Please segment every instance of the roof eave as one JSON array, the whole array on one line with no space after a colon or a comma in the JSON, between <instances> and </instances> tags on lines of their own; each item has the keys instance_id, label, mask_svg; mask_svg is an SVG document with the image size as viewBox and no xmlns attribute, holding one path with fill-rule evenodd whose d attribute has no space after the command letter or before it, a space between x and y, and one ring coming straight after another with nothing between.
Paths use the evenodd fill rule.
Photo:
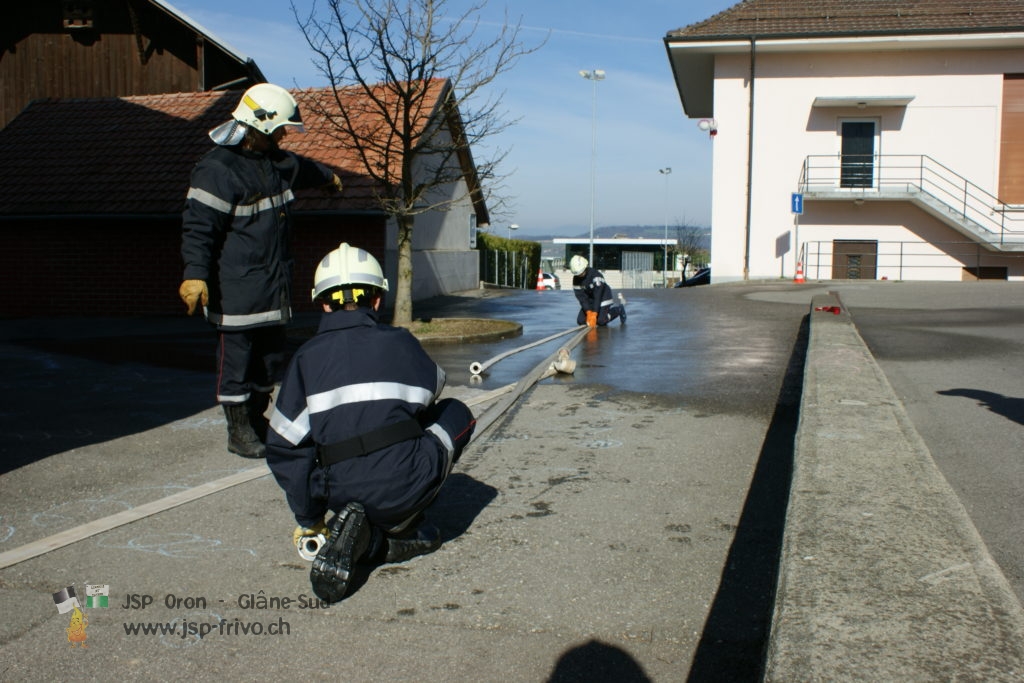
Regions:
<instances>
[{"instance_id":1,"label":"roof eave","mask_svg":"<svg viewBox=\"0 0 1024 683\"><path fill-rule=\"evenodd\" d=\"M665 41L667 56L685 116L692 118L712 117L713 108L714 74L714 53L708 52L673 50L667 36Z\"/></svg>"},{"instance_id":2,"label":"roof eave","mask_svg":"<svg viewBox=\"0 0 1024 683\"><path fill-rule=\"evenodd\" d=\"M267 82L265 77L252 59L215 35L200 24L164 0L148 0L153 4L195 32L203 36L204 40L208 41L243 66L254 76L258 76L260 82Z\"/></svg>"},{"instance_id":3,"label":"roof eave","mask_svg":"<svg viewBox=\"0 0 1024 683\"><path fill-rule=\"evenodd\" d=\"M489 224L490 218L480 177L468 143L458 154L460 169L466 182L478 225ZM441 93L436 102L433 116L439 116L444 117L447 125L452 133L464 139L464 124L457 103L450 103L449 98L454 96L454 87L450 80L446 79Z\"/></svg>"},{"instance_id":4,"label":"roof eave","mask_svg":"<svg viewBox=\"0 0 1024 683\"><path fill-rule=\"evenodd\" d=\"M668 49L705 49L715 52L732 52L748 50L752 39L757 41L758 51L816 51L824 49L933 49L951 46L986 49L1024 46L1024 26L996 30L988 29L908 32L904 31L879 31L868 33L809 32L805 33L741 34L690 36L666 35L665 40Z\"/></svg>"},{"instance_id":5,"label":"roof eave","mask_svg":"<svg viewBox=\"0 0 1024 683\"><path fill-rule=\"evenodd\" d=\"M879 32L868 34L807 33L754 35L684 36L669 34L664 39L671 68L685 113L689 118L706 118L713 117L714 59L717 54L749 53L752 41L756 41L758 53L787 52L913 50L958 48L971 49L1024 48L1024 27L993 32L989 30L970 31L892 32Z\"/></svg>"}]
</instances>

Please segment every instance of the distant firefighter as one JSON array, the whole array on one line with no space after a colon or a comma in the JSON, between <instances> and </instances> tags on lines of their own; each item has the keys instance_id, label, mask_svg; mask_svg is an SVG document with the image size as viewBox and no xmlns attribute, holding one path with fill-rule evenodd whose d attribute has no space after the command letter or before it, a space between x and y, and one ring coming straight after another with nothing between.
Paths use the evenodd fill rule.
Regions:
<instances>
[{"instance_id":1,"label":"distant firefighter","mask_svg":"<svg viewBox=\"0 0 1024 683\"><path fill-rule=\"evenodd\" d=\"M602 273L595 268L590 267L587 258L577 254L570 259L570 270L573 275L573 291L582 308L577 317L577 324L585 324L591 327L604 326L619 317L623 325L626 321L625 299L622 294L618 294L618 304L614 303L615 299L612 288L608 285Z\"/></svg>"}]
</instances>

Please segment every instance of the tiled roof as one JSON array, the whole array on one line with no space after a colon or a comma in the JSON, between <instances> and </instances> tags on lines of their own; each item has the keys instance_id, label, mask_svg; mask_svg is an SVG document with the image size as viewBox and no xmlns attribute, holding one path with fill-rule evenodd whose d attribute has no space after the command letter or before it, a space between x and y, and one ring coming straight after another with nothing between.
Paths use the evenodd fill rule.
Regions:
<instances>
[{"instance_id":1,"label":"tiled roof","mask_svg":"<svg viewBox=\"0 0 1024 683\"><path fill-rule=\"evenodd\" d=\"M745 0L708 19L668 33L667 39L699 39L751 37L861 36L879 34L910 34L1024 31L1024 0Z\"/></svg>"},{"instance_id":2,"label":"tiled roof","mask_svg":"<svg viewBox=\"0 0 1024 683\"><path fill-rule=\"evenodd\" d=\"M31 215L73 215L176 214L182 210L192 167L213 144L206 133L229 118L241 94L237 92L201 92L109 98L35 100L0 132L0 216ZM355 210L373 208L368 199L372 187L350 147L338 139L336 130L324 120L323 112L337 114L337 106L330 89L293 91L300 107L307 133L290 133L281 146L329 165L342 177L346 187L341 195L309 190L299 195L296 210ZM431 82L434 96L441 94L444 81Z\"/></svg>"}]
</instances>

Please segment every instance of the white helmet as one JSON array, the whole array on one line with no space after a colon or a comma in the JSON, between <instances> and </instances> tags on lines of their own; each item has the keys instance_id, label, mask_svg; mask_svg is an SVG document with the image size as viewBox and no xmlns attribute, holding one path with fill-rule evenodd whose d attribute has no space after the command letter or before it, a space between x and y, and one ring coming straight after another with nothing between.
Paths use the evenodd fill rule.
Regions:
<instances>
[{"instance_id":1,"label":"white helmet","mask_svg":"<svg viewBox=\"0 0 1024 683\"><path fill-rule=\"evenodd\" d=\"M571 272L574 276L579 276L588 268L588 260L581 255L577 254L570 259L569 268Z\"/></svg>"},{"instance_id":2,"label":"white helmet","mask_svg":"<svg viewBox=\"0 0 1024 683\"><path fill-rule=\"evenodd\" d=\"M388 292L388 283L378 262L369 252L342 242L338 248L330 252L322 259L315 272L312 298L315 302L319 297L329 294L330 299L341 302L358 302L361 296L366 295L365 287L372 287Z\"/></svg>"},{"instance_id":3,"label":"white helmet","mask_svg":"<svg viewBox=\"0 0 1024 683\"><path fill-rule=\"evenodd\" d=\"M245 125L268 135L281 126L288 125L297 127L299 132L305 132L296 101L288 91L279 86L267 83L262 83L250 87L244 94L232 114L233 120L224 123L210 131L209 135L218 145L235 145L241 142L245 134Z\"/></svg>"}]
</instances>

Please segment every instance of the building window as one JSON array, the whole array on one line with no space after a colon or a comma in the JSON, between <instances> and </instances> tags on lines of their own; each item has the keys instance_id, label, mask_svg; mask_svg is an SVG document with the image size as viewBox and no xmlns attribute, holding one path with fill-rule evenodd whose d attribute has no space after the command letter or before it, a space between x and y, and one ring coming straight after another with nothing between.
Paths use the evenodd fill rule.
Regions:
<instances>
[{"instance_id":1,"label":"building window","mask_svg":"<svg viewBox=\"0 0 1024 683\"><path fill-rule=\"evenodd\" d=\"M62 3L63 17L63 27L67 30L90 29L94 28L94 8L92 0L66 0Z\"/></svg>"}]
</instances>

